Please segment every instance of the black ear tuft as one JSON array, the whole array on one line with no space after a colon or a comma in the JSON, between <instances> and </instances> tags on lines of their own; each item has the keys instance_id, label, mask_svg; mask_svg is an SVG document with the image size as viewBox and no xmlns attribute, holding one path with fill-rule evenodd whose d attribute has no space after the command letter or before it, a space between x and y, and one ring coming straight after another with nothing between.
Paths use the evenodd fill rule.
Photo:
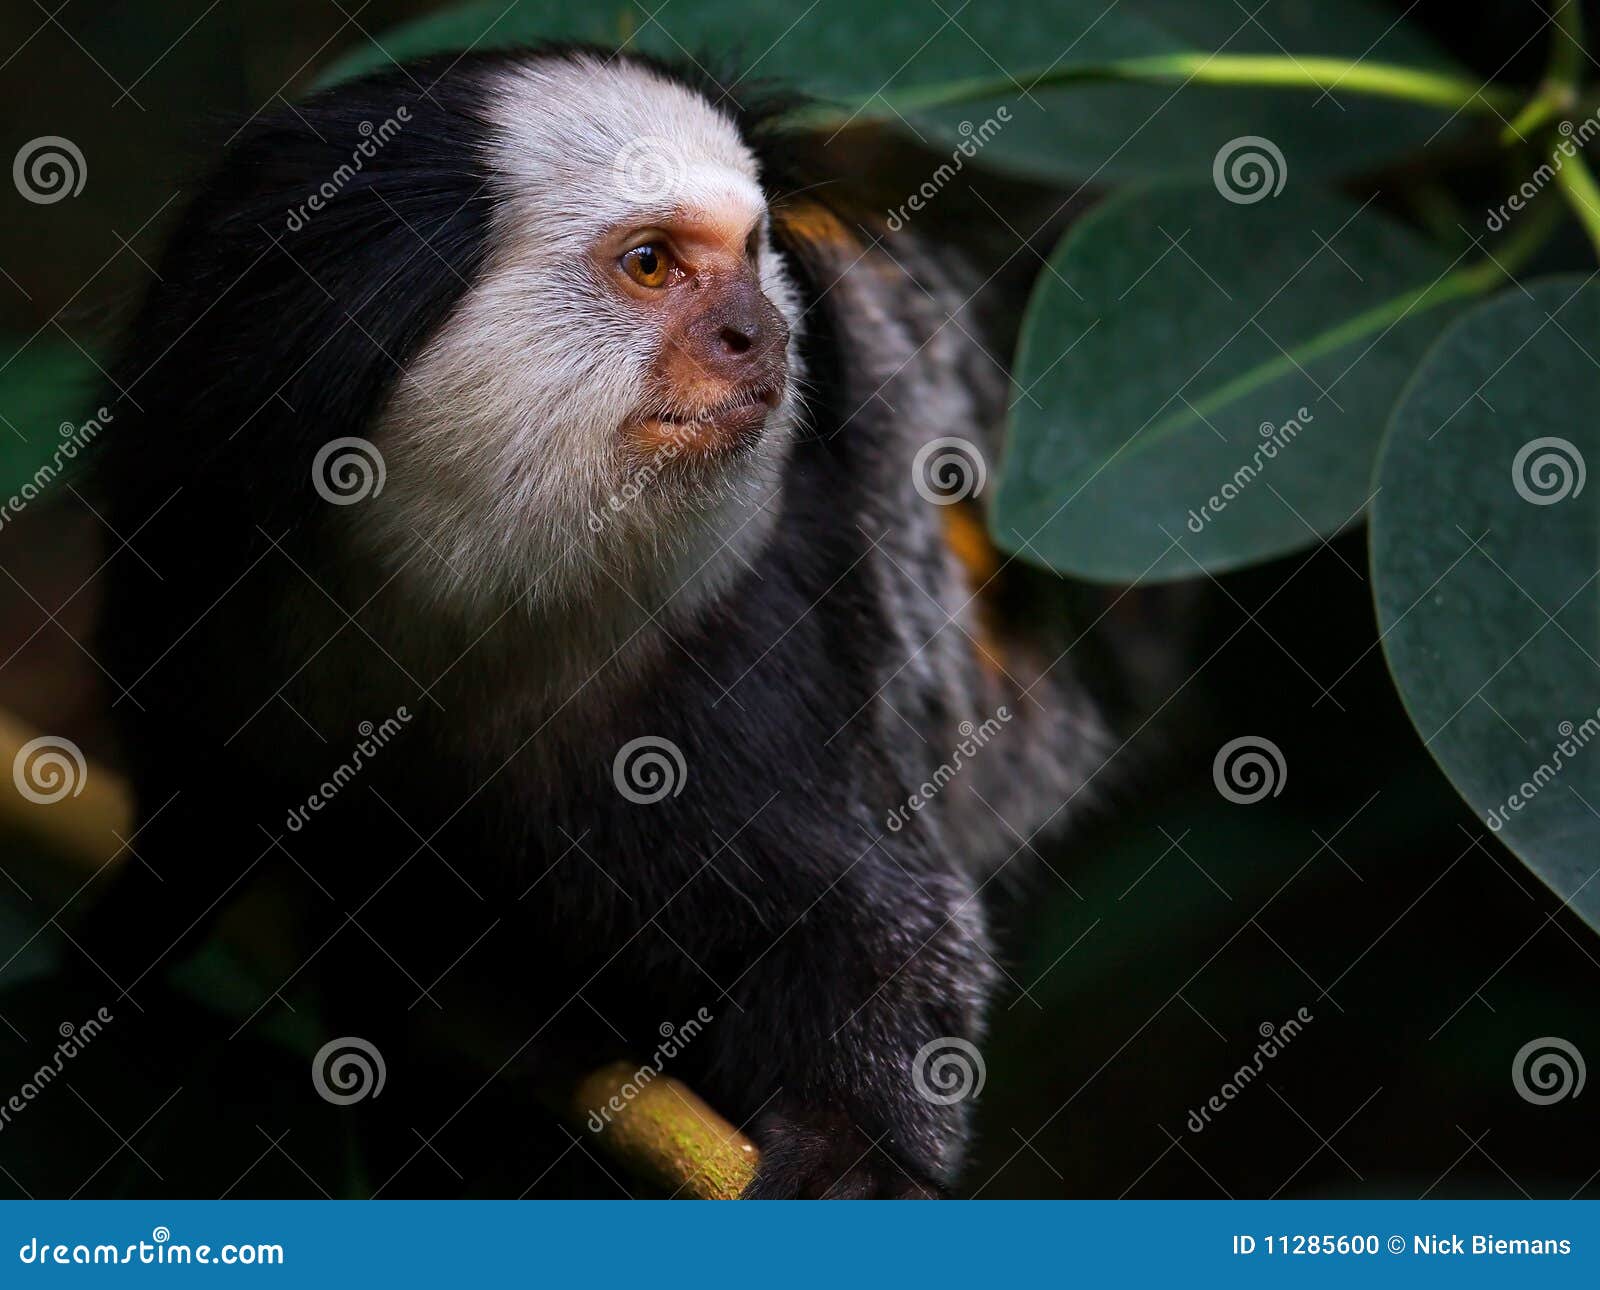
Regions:
<instances>
[{"instance_id":1,"label":"black ear tuft","mask_svg":"<svg viewBox=\"0 0 1600 1290\"><path fill-rule=\"evenodd\" d=\"M360 433L402 366L466 290L483 256L492 197L485 162L484 63L431 60L338 87L243 124L176 229L114 373L117 433L104 437L102 476L114 515L134 528L182 482L188 508L208 502L213 518L230 516L273 527L291 526L302 490L285 485L329 438Z\"/></svg>"},{"instance_id":2,"label":"black ear tuft","mask_svg":"<svg viewBox=\"0 0 1600 1290\"><path fill-rule=\"evenodd\" d=\"M303 551L331 511L313 488L312 462L330 440L365 434L398 374L472 283L486 251L491 204L483 106L491 60L427 61L362 79L244 123L174 230L112 376L113 428L99 440L94 469L115 561L100 627L99 651L119 683L183 694L198 682L187 656L205 653L199 639L243 598L270 599L269 579L294 573L291 562L267 555L286 536Z\"/></svg>"}]
</instances>

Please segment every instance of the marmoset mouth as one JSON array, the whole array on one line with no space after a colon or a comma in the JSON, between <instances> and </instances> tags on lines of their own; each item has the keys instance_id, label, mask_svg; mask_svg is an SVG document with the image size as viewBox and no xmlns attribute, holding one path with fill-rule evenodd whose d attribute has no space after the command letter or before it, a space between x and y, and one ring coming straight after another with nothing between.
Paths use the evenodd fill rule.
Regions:
<instances>
[{"instance_id":1,"label":"marmoset mouth","mask_svg":"<svg viewBox=\"0 0 1600 1290\"><path fill-rule=\"evenodd\" d=\"M765 384L740 390L718 402L697 410L678 408L653 412L632 423L627 429L649 449L666 453L686 452L698 454L727 452L750 446L758 439L767 417L782 401L783 385Z\"/></svg>"},{"instance_id":2,"label":"marmoset mouth","mask_svg":"<svg viewBox=\"0 0 1600 1290\"><path fill-rule=\"evenodd\" d=\"M769 384L741 390L717 404L695 411L678 409L668 410L656 415L655 419L670 425L688 425L716 423L735 417L741 417L755 410L770 411L776 407L781 397L781 388Z\"/></svg>"}]
</instances>

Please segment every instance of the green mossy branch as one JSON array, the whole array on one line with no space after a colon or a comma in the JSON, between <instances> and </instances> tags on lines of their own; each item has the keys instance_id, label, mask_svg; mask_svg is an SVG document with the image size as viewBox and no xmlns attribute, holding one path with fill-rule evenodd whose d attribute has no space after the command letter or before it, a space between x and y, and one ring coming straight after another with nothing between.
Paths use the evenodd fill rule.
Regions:
<instances>
[{"instance_id":1,"label":"green mossy branch","mask_svg":"<svg viewBox=\"0 0 1600 1290\"><path fill-rule=\"evenodd\" d=\"M759 1156L753 1144L682 1083L659 1074L643 1079L641 1070L621 1061L594 1071L575 1085L567 1113L577 1130L597 1139L613 1157L625 1163L635 1175L673 1196L706 1199L736 1199L753 1179Z\"/></svg>"}]
</instances>

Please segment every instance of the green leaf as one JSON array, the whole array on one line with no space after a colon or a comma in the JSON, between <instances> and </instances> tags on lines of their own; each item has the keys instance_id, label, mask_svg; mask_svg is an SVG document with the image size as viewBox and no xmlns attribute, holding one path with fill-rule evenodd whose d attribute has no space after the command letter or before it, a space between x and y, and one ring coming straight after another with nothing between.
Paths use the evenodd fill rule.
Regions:
<instances>
[{"instance_id":1,"label":"green leaf","mask_svg":"<svg viewBox=\"0 0 1600 1290\"><path fill-rule=\"evenodd\" d=\"M1431 351L1397 407L1379 464L1371 537L1377 607L1388 660L1413 722L1455 787L1507 845L1594 927L1600 924L1600 709L1600 484L1586 477L1600 465L1600 289L1575 276L1541 279L1482 304L1451 327Z\"/></svg>"},{"instance_id":2,"label":"green leaf","mask_svg":"<svg viewBox=\"0 0 1600 1290\"><path fill-rule=\"evenodd\" d=\"M1336 88L1331 94L1176 84L1082 84L1023 92L1022 87L1046 72L1068 74L1182 52L1283 55L1286 51L1451 69L1428 41L1367 0L1328 6L1278 0L1244 10L1231 0L1042 0L1025 5L940 6L928 0L820 0L812 6L731 0L677 0L654 16L630 0L575 6L567 0L483 0L421 19L356 48L323 74L323 85L435 51L504 47L554 38L618 45L680 61L691 57L716 72L736 97L760 81L780 81L841 108L838 120L878 118L905 125L941 152L967 139L969 129L1007 106L1012 117L983 149L983 162L1021 174L1056 180L1110 179L1207 172L1218 148L1242 134L1273 137L1298 174L1337 173L1395 156L1430 140L1448 114L1404 103L1372 100ZM911 106L955 84L997 78L1006 91L998 97L936 109Z\"/></svg>"},{"instance_id":3,"label":"green leaf","mask_svg":"<svg viewBox=\"0 0 1600 1290\"><path fill-rule=\"evenodd\" d=\"M1174 579L1240 567L1304 547L1360 516L1386 415L1424 350L1462 300L1502 276L1497 269L1452 269L1449 257L1380 211L1290 182L1279 196L1235 205L1210 184L1127 192L1102 203L1068 233L1036 286L1023 323L1008 448L992 528L1000 545L1066 573L1103 581Z\"/></svg>"},{"instance_id":4,"label":"green leaf","mask_svg":"<svg viewBox=\"0 0 1600 1290\"><path fill-rule=\"evenodd\" d=\"M37 339L26 345L0 343L0 519L8 518L21 506L46 496L84 457L83 423L99 376L92 363L75 346Z\"/></svg>"}]
</instances>

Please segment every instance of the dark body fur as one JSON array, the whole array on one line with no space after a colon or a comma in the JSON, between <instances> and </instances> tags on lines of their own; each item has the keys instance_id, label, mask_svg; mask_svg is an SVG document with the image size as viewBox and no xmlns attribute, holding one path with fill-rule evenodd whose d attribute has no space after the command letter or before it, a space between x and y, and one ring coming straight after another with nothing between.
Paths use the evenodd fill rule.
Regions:
<instances>
[{"instance_id":1,"label":"dark body fur","mask_svg":"<svg viewBox=\"0 0 1600 1290\"><path fill-rule=\"evenodd\" d=\"M259 872L281 869L302 903L307 962L327 971L342 1008L337 1033L392 1036L408 1011L494 1005L503 1015L505 1061L543 1081L613 1050L648 1055L661 1029L705 1009L715 1018L670 1067L762 1142L761 1195L922 1194L956 1177L970 1106L919 1097L910 1068L920 1048L945 1036L977 1040L996 977L979 888L1036 828L1054 827L1106 751L1104 730L1054 640L1017 634L1003 615L1018 574L976 589L943 540L939 514L912 489L911 456L928 437L962 434L993 447L1004 386L911 274L921 262L910 244L885 252L792 230L780 235L807 298L808 424L788 463L774 534L732 585L684 616L651 607L632 620L575 606L557 631L512 606L500 618L461 620L350 551L338 527L360 511L327 506L310 486L312 456L333 437L366 434L396 376L468 287L484 256L493 194L481 147L483 86L505 54L426 62L338 89L245 129L179 229L116 376L117 428L101 465L116 556L103 632L141 810L138 855L87 942L108 975L136 998ZM348 158L360 121L383 121L403 102L414 118L303 232L285 232L284 215ZM613 779L617 749L646 734L681 748L688 774L679 792L646 806L622 798ZM969 732L1005 705L1013 718L952 785L895 831L884 824ZM381 723L404 706L405 727L297 831L285 817L350 757L359 722ZM782 144L750 120L772 190L787 189Z\"/></svg>"}]
</instances>

